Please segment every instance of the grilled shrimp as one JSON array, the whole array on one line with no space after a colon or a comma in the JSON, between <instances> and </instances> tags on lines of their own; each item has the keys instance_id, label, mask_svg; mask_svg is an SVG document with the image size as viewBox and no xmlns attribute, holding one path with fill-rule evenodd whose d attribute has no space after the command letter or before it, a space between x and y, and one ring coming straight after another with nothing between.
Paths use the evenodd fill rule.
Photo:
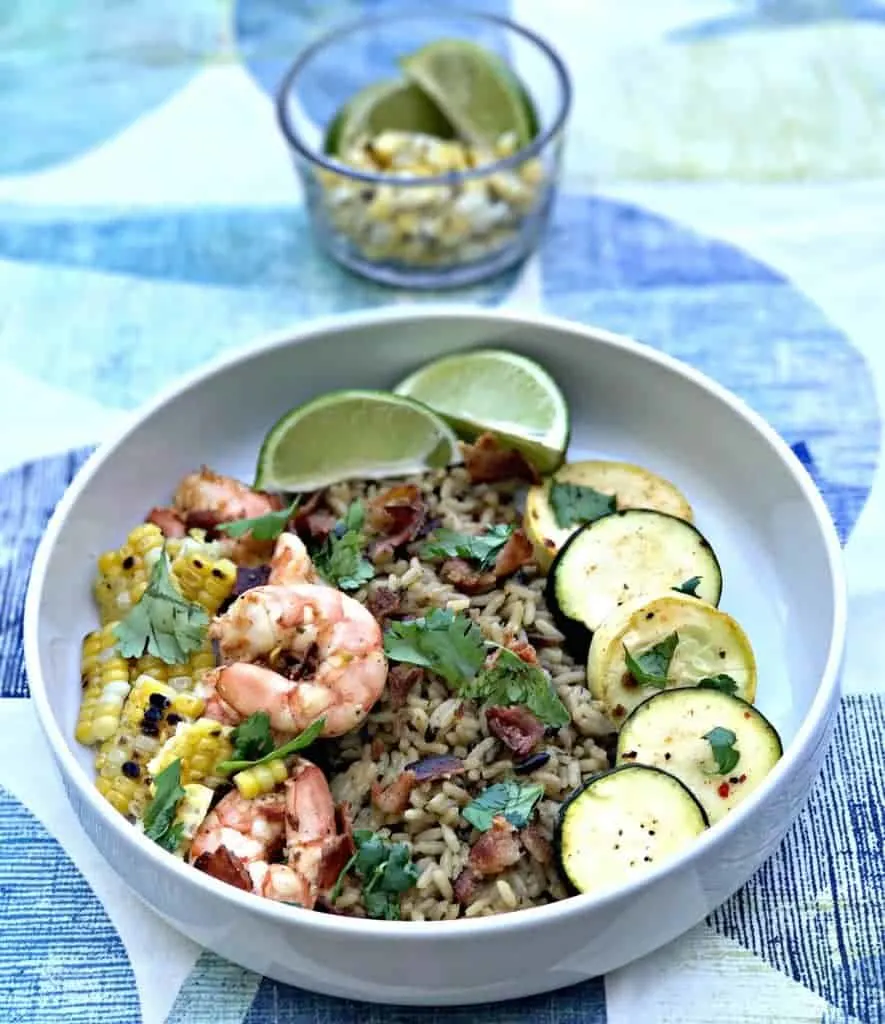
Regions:
<instances>
[{"instance_id":1,"label":"grilled shrimp","mask_svg":"<svg viewBox=\"0 0 885 1024\"><path fill-rule=\"evenodd\" d=\"M317 583L321 582L306 546L295 533L283 532L277 540L270 564L271 571L267 582L272 585L289 585L303 583Z\"/></svg>"},{"instance_id":2,"label":"grilled shrimp","mask_svg":"<svg viewBox=\"0 0 885 1024\"><path fill-rule=\"evenodd\" d=\"M304 583L285 586L267 585L251 589L240 596L210 627L210 635L217 641L223 664L202 677L202 691L207 700L206 715L233 725L259 711L269 714L271 728L290 735L302 731L321 716L325 716L324 737L340 736L358 727L381 696L388 675L381 630L373 615L356 600L332 587Z\"/></svg>"},{"instance_id":3,"label":"grilled shrimp","mask_svg":"<svg viewBox=\"0 0 885 1024\"><path fill-rule=\"evenodd\" d=\"M236 789L227 794L207 816L193 839L188 859L199 869L264 897L313 909L319 897L334 884L353 850L352 836L338 817L326 779L318 767L305 759L299 758L282 788L248 801ZM280 863L272 862L282 852L285 859Z\"/></svg>"}]
</instances>

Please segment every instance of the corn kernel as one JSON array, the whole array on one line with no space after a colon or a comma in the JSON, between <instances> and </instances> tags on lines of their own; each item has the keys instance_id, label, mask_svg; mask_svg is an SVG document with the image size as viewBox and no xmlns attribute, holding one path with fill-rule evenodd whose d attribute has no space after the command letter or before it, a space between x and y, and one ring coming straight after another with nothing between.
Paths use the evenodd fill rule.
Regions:
<instances>
[{"instance_id":1,"label":"corn kernel","mask_svg":"<svg viewBox=\"0 0 885 1024\"><path fill-rule=\"evenodd\" d=\"M288 778L288 768L284 760L281 758L276 760L254 766L239 772L233 776L233 780L242 796L248 800L270 792Z\"/></svg>"}]
</instances>

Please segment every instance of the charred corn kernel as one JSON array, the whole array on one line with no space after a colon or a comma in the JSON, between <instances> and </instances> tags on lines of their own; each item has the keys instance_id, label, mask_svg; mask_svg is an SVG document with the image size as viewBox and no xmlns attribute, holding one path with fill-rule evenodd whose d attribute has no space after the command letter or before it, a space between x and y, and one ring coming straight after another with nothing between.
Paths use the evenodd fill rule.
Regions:
<instances>
[{"instance_id":1,"label":"charred corn kernel","mask_svg":"<svg viewBox=\"0 0 885 1024\"><path fill-rule=\"evenodd\" d=\"M288 767L284 759L280 758L264 764L260 764L236 773L233 777L233 781L244 798L251 799L270 792L289 777Z\"/></svg>"},{"instance_id":2,"label":"charred corn kernel","mask_svg":"<svg viewBox=\"0 0 885 1024\"><path fill-rule=\"evenodd\" d=\"M97 788L120 813L138 819L150 798L149 776L144 766L182 720L195 717L202 713L204 702L193 694L181 694L162 681L144 674L136 679L123 707L120 723L115 733L102 743L96 756Z\"/></svg>"},{"instance_id":3,"label":"charred corn kernel","mask_svg":"<svg viewBox=\"0 0 885 1024\"><path fill-rule=\"evenodd\" d=\"M145 767L151 778L155 778L176 759L181 761L180 774L182 785L199 782L214 787L224 781L216 772L216 766L232 756L233 750L230 738L231 728L212 719L200 718L193 722L180 724Z\"/></svg>"},{"instance_id":4,"label":"charred corn kernel","mask_svg":"<svg viewBox=\"0 0 885 1024\"><path fill-rule=\"evenodd\" d=\"M78 742L88 746L108 739L118 729L124 704L130 690L128 661L119 655L116 649L115 623L110 623L100 630L89 634L83 640L81 660L81 673L83 690L75 736Z\"/></svg>"},{"instance_id":5,"label":"charred corn kernel","mask_svg":"<svg viewBox=\"0 0 885 1024\"><path fill-rule=\"evenodd\" d=\"M230 594L236 582L237 570L233 562L225 558L213 558L204 553L191 550L183 550L173 562L171 568L182 594L187 600L200 604L211 614L215 614L222 603Z\"/></svg>"},{"instance_id":6,"label":"charred corn kernel","mask_svg":"<svg viewBox=\"0 0 885 1024\"><path fill-rule=\"evenodd\" d=\"M184 857L197 831L208 813L214 793L211 788L198 784L183 784L184 795L176 808L172 828L181 827L181 839L175 851L175 856Z\"/></svg>"}]
</instances>

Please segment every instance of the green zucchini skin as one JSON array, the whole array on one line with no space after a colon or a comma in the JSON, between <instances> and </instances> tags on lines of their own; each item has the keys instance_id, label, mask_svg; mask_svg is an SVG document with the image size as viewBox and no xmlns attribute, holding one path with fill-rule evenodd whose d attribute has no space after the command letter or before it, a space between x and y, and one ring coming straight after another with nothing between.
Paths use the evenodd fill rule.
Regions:
<instances>
[{"instance_id":1,"label":"green zucchini skin","mask_svg":"<svg viewBox=\"0 0 885 1024\"><path fill-rule=\"evenodd\" d=\"M627 764L594 774L569 796L560 807L554 838L554 845L562 874L572 895L626 883L632 877L641 877L646 862L635 855L631 864L629 848L623 854L623 874L616 867L621 855L613 856L601 884L597 886L586 881L603 863L602 846L591 846L586 852L586 870L583 850L576 847L582 819L588 823L583 836L589 841L588 833L595 829L605 834L605 842L616 843L629 829L631 818L639 820L639 830L645 829L644 848L651 851L661 847L668 838L676 837L671 850L660 854L659 863L683 847L687 846L709 826L703 806L679 779L667 772L651 766ZM591 801L593 791L604 785L611 792L612 784L625 790L625 799L600 806ZM648 801L647 805L633 804L631 813L630 795L635 798L636 789ZM612 806L615 812L608 823L601 821L601 814L610 813ZM650 832L645 823L657 825ZM629 836L623 842L629 847ZM656 862L653 856L648 866Z\"/></svg>"},{"instance_id":2,"label":"green zucchini skin","mask_svg":"<svg viewBox=\"0 0 885 1024\"><path fill-rule=\"evenodd\" d=\"M751 703L737 696L708 688L686 687L663 690L649 697L636 707L622 724L617 743L616 765L641 764L664 767L690 789L704 808L711 825L715 825L757 788L783 755L782 739L772 723ZM710 743L703 737L717 726L735 734L734 748L741 756L728 773L719 773Z\"/></svg>"},{"instance_id":3,"label":"green zucchini skin","mask_svg":"<svg viewBox=\"0 0 885 1024\"><path fill-rule=\"evenodd\" d=\"M611 513L581 527L565 543L552 563L545 588L545 599L556 623L576 659L586 659L593 633L607 616L627 600L645 594L653 596L679 585L692 576L699 576L702 580L697 596L712 605L718 605L722 590L722 573L718 559L711 545L697 527L681 518L652 509L625 509ZM608 564L598 564L599 557Z\"/></svg>"}]
</instances>

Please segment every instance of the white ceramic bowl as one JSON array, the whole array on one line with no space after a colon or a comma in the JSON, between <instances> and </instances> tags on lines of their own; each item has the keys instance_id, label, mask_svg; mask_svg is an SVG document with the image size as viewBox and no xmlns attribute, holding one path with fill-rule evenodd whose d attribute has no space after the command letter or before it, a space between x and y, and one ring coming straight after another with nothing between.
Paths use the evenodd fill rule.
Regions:
<instances>
[{"instance_id":1,"label":"white ceramic bowl","mask_svg":"<svg viewBox=\"0 0 885 1024\"><path fill-rule=\"evenodd\" d=\"M837 702L846 613L840 548L825 505L794 455L767 425L728 392L687 367L626 339L547 317L469 309L421 307L351 315L300 326L224 358L172 387L89 460L56 510L35 559L25 616L25 647L31 691L74 810L97 848L138 896L183 933L217 953L265 975L318 992L386 1003L440 1005L498 1000L550 990L613 970L671 940L704 918L740 887L775 849L804 804L827 747ZM758 704L782 732L785 756L756 793L682 855L618 890L491 918L435 923L377 922L307 912L242 893L177 861L126 823L94 790L90 756L72 740L79 698L79 644L96 622L89 589L97 554L119 542L150 506L166 497L182 475L202 463L250 479L260 439L281 412L315 394L337 387L387 387L433 356L488 343L503 344L544 362L564 388L574 418L571 457L605 456L636 461L671 477L691 498L698 522L720 557L724 575L722 606L745 625L759 660Z\"/></svg>"}]
</instances>

